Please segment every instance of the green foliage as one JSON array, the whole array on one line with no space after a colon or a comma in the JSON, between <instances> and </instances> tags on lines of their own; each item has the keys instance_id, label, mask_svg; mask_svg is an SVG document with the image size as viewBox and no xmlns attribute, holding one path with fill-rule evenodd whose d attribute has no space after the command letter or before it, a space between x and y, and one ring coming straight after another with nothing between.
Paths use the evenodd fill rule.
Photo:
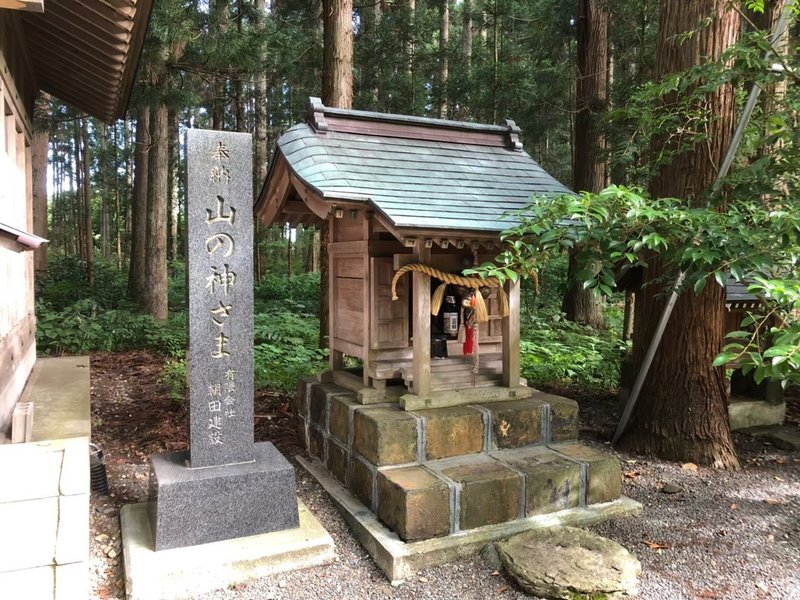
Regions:
<instances>
[{"instance_id":1,"label":"green foliage","mask_svg":"<svg viewBox=\"0 0 800 600\"><path fill-rule=\"evenodd\" d=\"M77 301L57 312L42 304L37 304L37 350L42 354L80 354L96 351L119 351L150 348L168 355L179 355L185 346L185 314L173 314L165 324L158 323L149 316L136 314L124 309L102 310L90 297Z\"/></svg>"},{"instance_id":2,"label":"green foliage","mask_svg":"<svg viewBox=\"0 0 800 600\"><path fill-rule=\"evenodd\" d=\"M474 271L504 279L509 271L528 272L531 267L573 248L582 264L600 266L577 273L585 286L609 296L615 287L615 273L622 263L646 267L646 254L658 255L673 277L680 271L686 273L685 286L700 294L710 277L723 286L727 272L740 281L745 274L794 273L800 242L800 215L788 210L771 210L759 202L741 202L730 207L726 214L711 208L688 208L680 199L650 199L644 191L612 186L596 194L537 199L521 214L521 224L503 233L507 249L497 259L497 264L487 263Z\"/></svg>"},{"instance_id":3,"label":"green foliage","mask_svg":"<svg viewBox=\"0 0 800 600\"><path fill-rule=\"evenodd\" d=\"M752 373L757 384L767 379L780 380L785 387L791 383L800 384L800 280L768 279L757 277L747 290L763 298L770 309L750 313L741 324L742 330L730 332L727 336L728 342L714 361L715 367L735 362L741 365L744 374Z\"/></svg>"},{"instance_id":4,"label":"green foliage","mask_svg":"<svg viewBox=\"0 0 800 600\"><path fill-rule=\"evenodd\" d=\"M290 391L296 389L298 377L322 371L327 365L327 350L318 349L319 331L319 320L315 317L282 310L255 315L254 335L255 387L269 387Z\"/></svg>"},{"instance_id":5,"label":"green foliage","mask_svg":"<svg viewBox=\"0 0 800 600\"><path fill-rule=\"evenodd\" d=\"M559 312L548 310L526 317L521 334L521 373L534 387L543 384L569 384L600 391L605 391L618 386L622 351L618 330L599 331L564 319Z\"/></svg>"},{"instance_id":6,"label":"green foliage","mask_svg":"<svg viewBox=\"0 0 800 600\"><path fill-rule=\"evenodd\" d=\"M81 300L91 299L97 305L106 309L114 309L122 306L127 295L127 275L110 262L99 257L95 257L95 289L88 287L85 263L75 256L58 256L51 253L49 257L49 267L45 276L36 278L36 297L39 303L56 312L63 310Z\"/></svg>"},{"instance_id":7,"label":"green foliage","mask_svg":"<svg viewBox=\"0 0 800 600\"><path fill-rule=\"evenodd\" d=\"M185 358L171 358L166 360L159 378L160 382L166 386L169 398L177 402L182 403L186 400L188 391L187 384L187 375Z\"/></svg>"},{"instance_id":8,"label":"green foliage","mask_svg":"<svg viewBox=\"0 0 800 600\"><path fill-rule=\"evenodd\" d=\"M318 315L320 303L320 278L319 273L304 273L290 278L271 274L264 277L256 284L254 295L255 313L269 312L277 310L287 310L299 314Z\"/></svg>"},{"instance_id":9,"label":"green foliage","mask_svg":"<svg viewBox=\"0 0 800 600\"><path fill-rule=\"evenodd\" d=\"M168 304L170 312L179 312L188 310L187 302L186 273L185 263L182 261L171 261L168 266L169 279L168 286Z\"/></svg>"}]
</instances>

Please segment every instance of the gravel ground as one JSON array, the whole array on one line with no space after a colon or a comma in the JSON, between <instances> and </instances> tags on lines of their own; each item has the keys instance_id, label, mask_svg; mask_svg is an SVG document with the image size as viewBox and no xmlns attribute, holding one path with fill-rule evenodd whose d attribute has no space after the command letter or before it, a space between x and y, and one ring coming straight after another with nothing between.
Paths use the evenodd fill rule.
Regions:
<instances>
[{"instance_id":1,"label":"gravel ground","mask_svg":"<svg viewBox=\"0 0 800 600\"><path fill-rule=\"evenodd\" d=\"M623 493L643 504L642 515L592 527L595 531L622 544L643 562L639 597L649 599L800 599L800 454L781 451L765 443L735 433L736 446L744 468L736 472L721 472L616 453L625 471ZM336 543L336 561L331 565L274 576L197 597L204 600L427 598L445 599L528 598L506 576L478 558L427 569L399 587L392 587L357 542L321 487L296 462L298 494L331 535ZM146 458L132 436L118 449L107 451L111 496L92 496L91 586L94 599L124 599L121 547L119 536L119 507L126 503L143 501L146 496ZM97 404L128 406L134 402L126 377L119 374L126 362L116 357L99 368L93 356L93 411L95 419L95 438L102 437L98 430L113 429L113 414L124 416L125 411L95 413ZM605 440L619 415L611 398L581 398L581 442L611 451ZM299 450L296 440L287 439L288 415L275 414L265 418L275 424L279 449L292 458ZM664 493L665 483L680 488L676 493ZM115 448L111 438L106 445Z\"/></svg>"}]
</instances>

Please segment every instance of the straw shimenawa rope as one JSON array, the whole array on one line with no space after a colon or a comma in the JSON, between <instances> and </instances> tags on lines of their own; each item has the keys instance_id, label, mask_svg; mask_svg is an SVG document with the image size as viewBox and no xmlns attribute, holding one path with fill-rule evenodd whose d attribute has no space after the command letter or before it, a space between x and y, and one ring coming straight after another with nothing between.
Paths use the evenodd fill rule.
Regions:
<instances>
[{"instance_id":1,"label":"straw shimenawa rope","mask_svg":"<svg viewBox=\"0 0 800 600\"><path fill-rule=\"evenodd\" d=\"M437 315L441 306L447 284L451 284L477 290L483 287L498 287L498 295L501 305L501 315L506 318L509 314L509 305L508 298L499 280L495 278L468 277L444 272L427 265L419 263L413 263L400 268L395 274L391 282L392 300L399 300L396 291L396 284L405 273L413 271L422 273L435 278L443 282L435 291L431 299L431 315ZM476 318L478 322L483 323L488 322L488 310L482 294L476 292Z\"/></svg>"}]
</instances>

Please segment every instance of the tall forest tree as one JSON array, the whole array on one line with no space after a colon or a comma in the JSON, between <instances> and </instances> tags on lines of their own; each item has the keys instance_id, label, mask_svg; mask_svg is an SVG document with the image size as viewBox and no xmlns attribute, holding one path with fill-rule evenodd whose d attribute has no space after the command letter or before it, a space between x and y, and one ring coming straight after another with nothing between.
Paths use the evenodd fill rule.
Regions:
<instances>
[{"instance_id":1,"label":"tall forest tree","mask_svg":"<svg viewBox=\"0 0 800 600\"><path fill-rule=\"evenodd\" d=\"M147 228L148 169L150 146L150 107L142 102L137 108L136 115L136 126L134 142L134 169L133 192L131 198L131 216L130 227L131 231L128 288L128 295L139 304L143 302L146 284L145 271Z\"/></svg>"},{"instance_id":2,"label":"tall forest tree","mask_svg":"<svg viewBox=\"0 0 800 600\"><path fill-rule=\"evenodd\" d=\"M81 148L80 156L81 162L81 189L83 224L83 240L82 244L88 284L90 288L94 287L95 280L94 271L94 243L92 211L92 187L90 171L91 157L88 126L89 116L84 114L80 119L80 141L76 137L76 142Z\"/></svg>"},{"instance_id":3,"label":"tall forest tree","mask_svg":"<svg viewBox=\"0 0 800 600\"><path fill-rule=\"evenodd\" d=\"M48 238L47 177L49 137L47 123L47 111L49 107L49 98L45 93L37 101L34 112L35 120L35 126L31 146L32 178L33 215L33 233L44 238ZM47 247L41 247L34 251L34 271L39 275L46 273L48 268Z\"/></svg>"},{"instance_id":4,"label":"tall forest tree","mask_svg":"<svg viewBox=\"0 0 800 600\"><path fill-rule=\"evenodd\" d=\"M609 13L606 6L607 0L579 0L577 20L577 60L575 136L573 167L573 189L577 191L598 192L607 185L605 151L605 141L602 126L599 120L606 108L608 99L607 87L608 75L608 35ZM577 275L579 269L574 252L570 252L568 272L568 288L562 303L562 309L567 319L596 328L604 326L601 299L590 290L583 287Z\"/></svg>"},{"instance_id":5,"label":"tall forest tree","mask_svg":"<svg viewBox=\"0 0 800 600\"><path fill-rule=\"evenodd\" d=\"M721 348L724 334L724 288L708 284L700 295L681 293L646 379L627 434L622 439L623 446L632 451L726 468L735 468L739 465L731 439L727 411L724 368L711 366ZM704 97L704 110L709 117L701 124L705 129L701 140L684 131L676 131L653 140L654 146L670 152L671 160L662 166L650 183L649 191L652 196L683 198L689 206L700 206L709 201L708 192L731 141L736 119L735 89L731 83L725 83ZM737 41L740 30L740 15L727 0L698 0L688 3L677 0L662 0L655 75L660 79L707 61L718 61L724 51ZM647 260L642 290L638 294L634 330L634 363L638 372L665 305L671 284L677 274L665 272L657 256ZM718 209L725 210L724 199L716 198Z\"/></svg>"},{"instance_id":6,"label":"tall forest tree","mask_svg":"<svg viewBox=\"0 0 800 600\"><path fill-rule=\"evenodd\" d=\"M162 321L168 318L167 219L169 203L168 185L169 139L169 109L162 101L153 109L151 125L151 147L148 158L147 217L147 237L145 267L145 290L143 296L143 310L157 320Z\"/></svg>"},{"instance_id":7,"label":"tall forest tree","mask_svg":"<svg viewBox=\"0 0 800 600\"><path fill-rule=\"evenodd\" d=\"M449 58L448 53L449 37L450 4L450 0L441 0L440 15L439 48L438 103L437 117L442 118L446 118L448 114L448 99L447 90L449 75Z\"/></svg>"},{"instance_id":8,"label":"tall forest tree","mask_svg":"<svg viewBox=\"0 0 800 600\"><path fill-rule=\"evenodd\" d=\"M323 15L324 23L322 99L326 106L348 109L352 108L353 94L353 9L352 0L323 0Z\"/></svg>"},{"instance_id":9,"label":"tall forest tree","mask_svg":"<svg viewBox=\"0 0 800 600\"><path fill-rule=\"evenodd\" d=\"M353 9L352 0L323 0L323 49L322 102L327 106L348 109L352 108L353 94ZM327 220L321 225L320 238L321 255L320 260L321 295L320 310L320 347L326 347L329 322L329 301L327 281L329 273L329 264L327 256L327 246L330 239L330 230Z\"/></svg>"}]
</instances>

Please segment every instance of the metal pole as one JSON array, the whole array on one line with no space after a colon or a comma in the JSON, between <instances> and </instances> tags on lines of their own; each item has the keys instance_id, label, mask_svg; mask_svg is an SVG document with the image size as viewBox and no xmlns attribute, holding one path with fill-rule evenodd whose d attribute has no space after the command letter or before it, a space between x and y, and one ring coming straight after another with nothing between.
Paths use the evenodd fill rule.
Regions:
<instances>
[{"instance_id":1,"label":"metal pole","mask_svg":"<svg viewBox=\"0 0 800 600\"><path fill-rule=\"evenodd\" d=\"M678 291L686 274L681 270L677 277L670 297L663 311L641 367L627 401L622 416L612 439L612 444L616 444L626 429L654 357L672 313L678 297ZM751 117L758 98L761 92L760 86L754 82L731 142L713 185L717 186L722 179L727 175L740 144L746 127ZM794 0L788 0L786 5L769 39L772 48L783 34L786 28L788 16L793 9Z\"/></svg>"}]
</instances>

